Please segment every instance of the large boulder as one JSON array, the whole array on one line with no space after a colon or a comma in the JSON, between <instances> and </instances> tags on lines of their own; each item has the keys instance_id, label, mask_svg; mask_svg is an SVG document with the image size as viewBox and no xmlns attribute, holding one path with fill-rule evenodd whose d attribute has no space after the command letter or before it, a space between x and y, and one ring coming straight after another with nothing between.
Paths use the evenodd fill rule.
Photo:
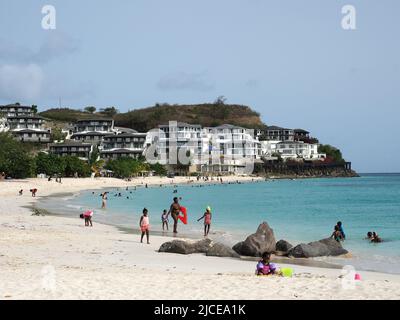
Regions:
<instances>
[{"instance_id":1,"label":"large boulder","mask_svg":"<svg viewBox=\"0 0 400 320\"><path fill-rule=\"evenodd\" d=\"M169 242L163 243L159 249L159 252L175 253L180 254L189 254L194 253L193 248L191 244L185 241L179 240L174 240Z\"/></svg>"},{"instance_id":2,"label":"large boulder","mask_svg":"<svg viewBox=\"0 0 400 320\"><path fill-rule=\"evenodd\" d=\"M260 224L255 234L253 234L247 237L245 241L237 243L232 249L240 255L247 256L261 256L265 251L270 253L275 251L276 243L273 231L269 226L267 222L262 222L264 223Z\"/></svg>"},{"instance_id":3,"label":"large boulder","mask_svg":"<svg viewBox=\"0 0 400 320\"><path fill-rule=\"evenodd\" d=\"M306 244L300 244L289 250L288 255L297 258L306 258L324 256L336 256L346 254L349 252L344 249L340 243L335 240L331 238L326 238L328 239L324 239Z\"/></svg>"},{"instance_id":4,"label":"large boulder","mask_svg":"<svg viewBox=\"0 0 400 320\"><path fill-rule=\"evenodd\" d=\"M208 256L227 257L231 257L238 258L240 257L238 253L237 253L231 248L221 243L216 243L211 246L211 248L207 251L206 255Z\"/></svg>"},{"instance_id":5,"label":"large boulder","mask_svg":"<svg viewBox=\"0 0 400 320\"><path fill-rule=\"evenodd\" d=\"M197 241L191 244L195 253L207 253L210 248L212 244L212 240L205 238L205 239Z\"/></svg>"},{"instance_id":6,"label":"large boulder","mask_svg":"<svg viewBox=\"0 0 400 320\"><path fill-rule=\"evenodd\" d=\"M289 250L293 248L293 245L288 242L289 241L283 240L279 240L276 244L276 249L274 250L285 253L289 251Z\"/></svg>"},{"instance_id":7,"label":"large boulder","mask_svg":"<svg viewBox=\"0 0 400 320\"><path fill-rule=\"evenodd\" d=\"M205 253L210 249L212 241L209 239L205 239L198 241L194 242L179 240L174 240L169 242L163 243L159 249L159 252L175 253L180 254L204 253Z\"/></svg>"}]
</instances>

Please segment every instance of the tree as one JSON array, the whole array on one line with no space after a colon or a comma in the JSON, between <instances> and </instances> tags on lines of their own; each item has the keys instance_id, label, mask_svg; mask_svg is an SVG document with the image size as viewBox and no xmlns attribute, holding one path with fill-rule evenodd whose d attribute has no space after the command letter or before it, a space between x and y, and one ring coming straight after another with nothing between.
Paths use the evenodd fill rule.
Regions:
<instances>
[{"instance_id":1,"label":"tree","mask_svg":"<svg viewBox=\"0 0 400 320\"><path fill-rule=\"evenodd\" d=\"M109 107L101 109L100 113L101 113L110 117L111 117L115 116L118 112L118 108L117 110L116 108L112 106L113 107Z\"/></svg>"},{"instance_id":2,"label":"tree","mask_svg":"<svg viewBox=\"0 0 400 320\"><path fill-rule=\"evenodd\" d=\"M223 96L218 96L216 100L214 102L215 105L224 105L227 99Z\"/></svg>"},{"instance_id":3,"label":"tree","mask_svg":"<svg viewBox=\"0 0 400 320\"><path fill-rule=\"evenodd\" d=\"M38 112L38 108L37 105L32 105L31 107L34 114L36 114Z\"/></svg>"},{"instance_id":4,"label":"tree","mask_svg":"<svg viewBox=\"0 0 400 320\"><path fill-rule=\"evenodd\" d=\"M89 165L93 173L95 173L95 176L100 176L100 172L104 165L104 160L100 159L99 157L100 153L99 152L98 147L94 146L96 147L94 147L89 159Z\"/></svg>"},{"instance_id":5,"label":"tree","mask_svg":"<svg viewBox=\"0 0 400 320\"><path fill-rule=\"evenodd\" d=\"M328 158L330 158L337 163L343 163L345 160L343 158L341 151L337 148L333 146L329 145L320 145L318 148L318 152L320 153L324 153L326 154Z\"/></svg>"},{"instance_id":6,"label":"tree","mask_svg":"<svg viewBox=\"0 0 400 320\"><path fill-rule=\"evenodd\" d=\"M84 108L84 111L92 114L95 113L96 109L96 107L92 106L88 106Z\"/></svg>"},{"instance_id":7,"label":"tree","mask_svg":"<svg viewBox=\"0 0 400 320\"><path fill-rule=\"evenodd\" d=\"M42 152L37 155L35 159L36 165L36 172L39 174L43 173L47 175L52 176L58 174L60 174L64 175L66 165L64 161L63 162L63 158L53 154L46 154Z\"/></svg>"},{"instance_id":8,"label":"tree","mask_svg":"<svg viewBox=\"0 0 400 320\"><path fill-rule=\"evenodd\" d=\"M62 158L65 163L65 170L64 172L65 176L70 177L75 176L76 173L80 177L86 177L90 176L91 172L90 167L87 162L84 161L74 156L66 156Z\"/></svg>"},{"instance_id":9,"label":"tree","mask_svg":"<svg viewBox=\"0 0 400 320\"><path fill-rule=\"evenodd\" d=\"M155 163L150 165L150 170L154 171L155 174L159 176L166 176L167 174L167 170L165 166L159 163Z\"/></svg>"},{"instance_id":10,"label":"tree","mask_svg":"<svg viewBox=\"0 0 400 320\"><path fill-rule=\"evenodd\" d=\"M109 161L105 166L105 168L112 171L116 177L122 178L126 178L131 177L138 174L142 171L146 171L150 169L150 165L146 163L140 159L136 159L128 157L121 157L121 158Z\"/></svg>"},{"instance_id":11,"label":"tree","mask_svg":"<svg viewBox=\"0 0 400 320\"><path fill-rule=\"evenodd\" d=\"M62 129L58 128L53 128L51 132L51 137L52 141L61 141L66 139L67 134L62 132Z\"/></svg>"},{"instance_id":12,"label":"tree","mask_svg":"<svg viewBox=\"0 0 400 320\"><path fill-rule=\"evenodd\" d=\"M25 178L33 176L35 171L35 163L33 159L25 149L22 143L16 140L10 135L6 133L0 133L0 172L5 172L6 175L13 178Z\"/></svg>"}]
</instances>

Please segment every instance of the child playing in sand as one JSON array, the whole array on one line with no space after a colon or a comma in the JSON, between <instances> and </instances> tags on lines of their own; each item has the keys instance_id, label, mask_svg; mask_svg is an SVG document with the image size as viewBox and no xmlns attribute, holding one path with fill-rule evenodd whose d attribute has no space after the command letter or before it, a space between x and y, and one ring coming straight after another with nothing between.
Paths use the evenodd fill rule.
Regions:
<instances>
[{"instance_id":1,"label":"child playing in sand","mask_svg":"<svg viewBox=\"0 0 400 320\"><path fill-rule=\"evenodd\" d=\"M161 215L162 225L163 231L165 231L165 226L168 232L168 214L167 210L163 210L162 217Z\"/></svg>"},{"instance_id":2,"label":"child playing in sand","mask_svg":"<svg viewBox=\"0 0 400 320\"><path fill-rule=\"evenodd\" d=\"M197 221L204 219L204 235L205 237L208 236L210 228L211 222L211 216L212 218L211 212L211 208L208 206L206 209L206 211L201 218L200 217Z\"/></svg>"},{"instance_id":3,"label":"child playing in sand","mask_svg":"<svg viewBox=\"0 0 400 320\"><path fill-rule=\"evenodd\" d=\"M270 262L271 253L265 252L262 255L262 260L259 261L256 267L256 275L281 275L281 274L277 269L276 265L275 264Z\"/></svg>"},{"instance_id":4,"label":"child playing in sand","mask_svg":"<svg viewBox=\"0 0 400 320\"><path fill-rule=\"evenodd\" d=\"M85 225L87 228L90 224L90 227L93 227L92 221L92 217L94 212L91 210L87 210L82 214L81 213L80 217L85 220Z\"/></svg>"},{"instance_id":5,"label":"child playing in sand","mask_svg":"<svg viewBox=\"0 0 400 320\"><path fill-rule=\"evenodd\" d=\"M147 243L148 244L150 244L149 239L149 230L150 226L149 222L148 211L145 207L143 210L143 214L140 219L140 228L142 233L141 236L141 243L143 243L143 238L146 233Z\"/></svg>"}]
</instances>

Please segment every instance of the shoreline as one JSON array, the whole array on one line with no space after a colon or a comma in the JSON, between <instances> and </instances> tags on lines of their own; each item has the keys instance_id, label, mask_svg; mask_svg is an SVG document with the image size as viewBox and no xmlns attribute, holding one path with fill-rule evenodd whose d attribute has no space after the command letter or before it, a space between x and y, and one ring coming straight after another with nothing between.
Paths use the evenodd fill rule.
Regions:
<instances>
[{"instance_id":1,"label":"shoreline","mask_svg":"<svg viewBox=\"0 0 400 320\"><path fill-rule=\"evenodd\" d=\"M349 290L343 287L343 269L324 268L289 264L278 262L281 267L289 266L295 270L295 276L291 278L269 277L254 277L255 261L240 259L208 257L197 254L186 256L157 252L160 245L171 237L151 235L151 245L140 244L137 235L127 234L113 226L96 223L93 228L84 228L81 221L58 216L33 216L31 210L23 206L34 206L37 199L60 192L72 193L84 190L127 186L127 182L110 178L110 180L64 179L62 185L37 179L0 183L0 232L2 236L0 240L0 299L198 299L260 299L259 288L267 285L271 289L262 294L263 299L400 299L400 275L361 271L362 281L353 282L354 287ZM29 190L33 185L38 188L38 198L32 198L28 193L20 197L16 195L22 184ZM55 288L46 288L42 280L47 277L46 269L52 271L55 276ZM170 181L168 179L146 178L132 181L128 184L154 181L154 185ZM252 177L248 178L235 177L231 180L251 181ZM214 282L212 288L206 284Z\"/></svg>"},{"instance_id":2,"label":"shoreline","mask_svg":"<svg viewBox=\"0 0 400 320\"><path fill-rule=\"evenodd\" d=\"M313 267L319 268L334 269L340 269L343 267L341 265L312 259L298 258L291 258L283 256L274 256L274 261L278 263L283 263L291 265L297 265ZM175 239L192 240L200 240L203 238L199 235L180 233L180 236L177 237L170 233L159 231L151 231L151 237L155 236L165 238L165 242L170 241ZM99 225L109 226L116 228L120 232L131 235L134 235L139 237L141 233L139 228L131 228L110 224L112 223L97 222L93 222ZM46 211L45 215L56 217L60 217L75 220L77 219L71 216L66 213L54 213L44 208L37 207L33 205L25 207L33 211L35 209L42 210ZM259 257L250 257L242 256L239 258L233 258L234 260L253 261L255 262L259 260ZM72 193L62 193L56 194L49 195L43 198L55 198L64 196L75 195ZM367 270L371 272L377 272L372 270Z\"/></svg>"},{"instance_id":3,"label":"shoreline","mask_svg":"<svg viewBox=\"0 0 400 320\"><path fill-rule=\"evenodd\" d=\"M330 261L330 262L318 260L318 258L296 258L278 255L271 255L274 257L274 261L278 263L282 263L295 266L301 266L330 269L342 269L344 265L334 261ZM174 236L171 232L165 232L158 230L151 230L151 237L155 236L165 238L165 242L177 239L181 239L191 241L204 239L198 234L184 233L180 232L178 237ZM113 227L120 232L131 235L140 236L140 229L133 227L131 228L124 226L103 222L99 222L95 221L96 224ZM46 208L36 207L32 205L26 207L32 210L33 209L45 210L49 216L65 218L75 220L75 218L66 212L54 213ZM42 197L42 199L64 197L71 197L77 195L77 193L57 193ZM381 271L365 268L359 270L363 272L372 272L380 274L396 275L400 276L400 273L385 271ZM250 257L242 256L239 258L234 258L234 260L254 261L258 261L259 257ZM354 252L350 252L347 254L333 258L337 258L347 260L353 256ZM290 241L296 245L302 243L302 241L293 239ZM156 188L160 188L157 184L152 186ZM246 183L253 183L251 182L243 182ZM91 190L83 190L86 191L93 191ZM93 189L99 191L99 189ZM212 239L212 236L208 237ZM235 241L241 241L239 239Z\"/></svg>"}]
</instances>

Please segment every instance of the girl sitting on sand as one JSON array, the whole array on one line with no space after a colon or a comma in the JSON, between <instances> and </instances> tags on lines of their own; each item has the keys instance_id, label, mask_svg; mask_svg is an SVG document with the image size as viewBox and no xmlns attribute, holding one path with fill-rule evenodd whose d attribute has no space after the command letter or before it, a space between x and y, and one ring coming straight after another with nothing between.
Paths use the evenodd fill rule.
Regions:
<instances>
[{"instance_id":1,"label":"girl sitting on sand","mask_svg":"<svg viewBox=\"0 0 400 320\"><path fill-rule=\"evenodd\" d=\"M141 243L143 243L143 238L146 233L147 240L147 244L150 244L149 239L149 230L150 226L148 214L148 211L145 207L143 210L143 214L140 219L140 228L142 233L141 236Z\"/></svg>"},{"instance_id":2,"label":"girl sitting on sand","mask_svg":"<svg viewBox=\"0 0 400 320\"><path fill-rule=\"evenodd\" d=\"M211 212L211 208L208 206L206 209L206 211L201 218L200 217L197 221L204 219L204 235L205 237L208 236L210 228L211 222L211 216L212 218Z\"/></svg>"},{"instance_id":3,"label":"girl sitting on sand","mask_svg":"<svg viewBox=\"0 0 400 320\"><path fill-rule=\"evenodd\" d=\"M262 260L259 261L256 267L256 275L281 275L281 274L277 269L275 264L270 262L271 253L265 252L262 255Z\"/></svg>"}]
</instances>

